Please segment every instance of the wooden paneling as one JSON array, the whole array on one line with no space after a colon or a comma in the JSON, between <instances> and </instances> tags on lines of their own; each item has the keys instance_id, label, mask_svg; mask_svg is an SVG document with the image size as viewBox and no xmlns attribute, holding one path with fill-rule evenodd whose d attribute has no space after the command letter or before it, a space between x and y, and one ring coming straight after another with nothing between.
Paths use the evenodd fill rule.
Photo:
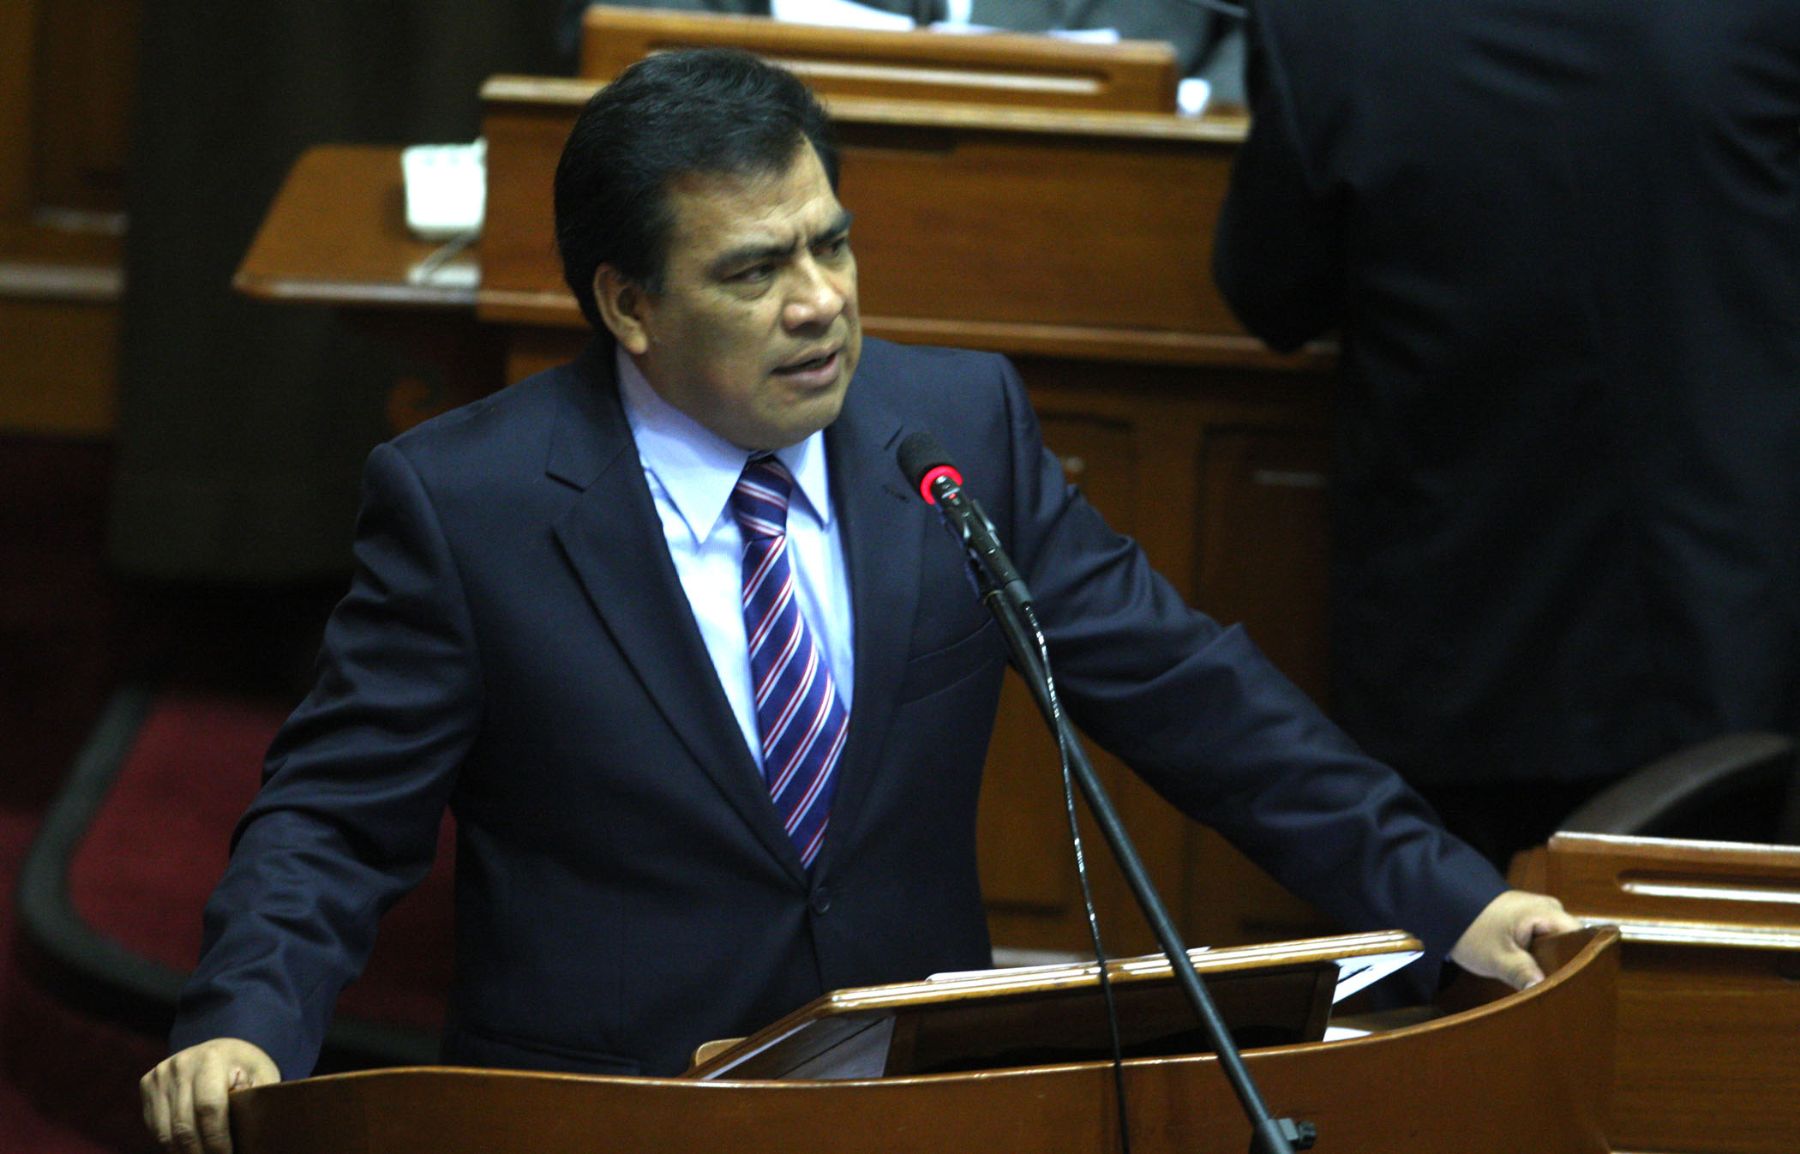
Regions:
<instances>
[{"instance_id":1,"label":"wooden paneling","mask_svg":"<svg viewBox=\"0 0 1800 1154\"><path fill-rule=\"evenodd\" d=\"M1793 1060L1800 1037L1800 848L1563 833L1553 838L1546 850L1521 859L1514 882L1536 881L1584 921L1617 923L1624 942L1619 983L1613 1123L1610 1135L1618 1150L1680 1152L1684 1154L1791 1154L1800 1135L1800 1064Z\"/></svg>"},{"instance_id":2,"label":"wooden paneling","mask_svg":"<svg viewBox=\"0 0 1800 1154\"><path fill-rule=\"evenodd\" d=\"M0 350L4 350L5 368L0 373L0 431L63 437L108 437L116 427L118 332L118 308L114 300L86 301L31 294L14 297L0 295Z\"/></svg>"},{"instance_id":3,"label":"wooden paneling","mask_svg":"<svg viewBox=\"0 0 1800 1154\"><path fill-rule=\"evenodd\" d=\"M1022 681L1009 673L986 767L979 824L983 887L988 900L991 930L996 940L1012 948L1074 950L1085 944L1080 923L1082 902L1056 745ZM1063 460L1065 474L1099 508L1113 511L1112 522L1121 532L1132 533L1136 472L1134 428L1128 419L1106 413L1075 408L1043 414L1046 441ZM1109 953L1138 951L1146 937L1141 921L1129 907L1130 895L1077 791L1075 795L1089 873L1101 919L1103 940ZM1115 798L1129 788L1130 775L1123 765L1096 748L1089 750L1097 775Z\"/></svg>"},{"instance_id":4,"label":"wooden paneling","mask_svg":"<svg viewBox=\"0 0 1800 1154\"><path fill-rule=\"evenodd\" d=\"M129 125L136 62L137 0L43 0L45 15L38 61L36 208L64 213L91 214L93 226L117 228L116 218L123 213Z\"/></svg>"},{"instance_id":5,"label":"wooden paneling","mask_svg":"<svg viewBox=\"0 0 1800 1154\"><path fill-rule=\"evenodd\" d=\"M115 428L117 308L130 102L135 72L136 0L16 0L0 7L0 355L7 365L0 381L0 431L61 436L106 436Z\"/></svg>"},{"instance_id":6,"label":"wooden paneling","mask_svg":"<svg viewBox=\"0 0 1800 1154\"><path fill-rule=\"evenodd\" d=\"M480 248L481 278L477 312L486 321L582 330L586 323L564 284L554 256L552 188L556 163L577 110L597 86L590 82L514 78L492 81L484 88L488 178L485 224ZM490 96L498 88L506 97L497 101Z\"/></svg>"},{"instance_id":7,"label":"wooden paneling","mask_svg":"<svg viewBox=\"0 0 1800 1154\"><path fill-rule=\"evenodd\" d=\"M1800 953L1709 949L1628 942L1624 947L1619 995L1618 1078L1614 1090L1614 1140L1620 1149L1678 1151L1688 1154L1792 1154L1800 1140L1800 1064L1794 1060L1800 1029Z\"/></svg>"},{"instance_id":8,"label":"wooden paneling","mask_svg":"<svg viewBox=\"0 0 1800 1154\"><path fill-rule=\"evenodd\" d=\"M1117 529L1136 538L1159 570L1194 603L1226 623L1242 622L1256 638L1271 637L1270 657L1303 686L1323 685L1323 555L1325 423L1323 382L1202 369L1096 364L1027 356L1018 362L1051 447L1064 461L1066 473ZM1085 929L1054 747L1022 686L1009 679L987 769L981 824L983 871L995 939L1011 947L1075 950L1086 947ZM1154 878L1192 943L1230 944L1309 935L1334 928L1207 829L1196 826L1103 752L1089 750ZM1108 951L1150 949L1155 945L1098 834L1084 821L1088 860Z\"/></svg>"},{"instance_id":9,"label":"wooden paneling","mask_svg":"<svg viewBox=\"0 0 1800 1154\"><path fill-rule=\"evenodd\" d=\"M1295 422L1261 427L1214 427L1207 430L1201 465L1204 505L1195 521L1194 538L1198 546L1196 601L1221 620L1250 622L1259 647L1316 701L1326 701L1328 657L1325 613L1328 559L1326 502L1330 449L1325 428Z\"/></svg>"},{"instance_id":10,"label":"wooden paneling","mask_svg":"<svg viewBox=\"0 0 1800 1154\"><path fill-rule=\"evenodd\" d=\"M31 233L98 233L114 240L88 249L86 263L116 263L116 237L121 228L131 100L136 71L137 0L14 0L0 7L0 222L5 228L0 250L13 257L62 255L67 246L53 236L33 237Z\"/></svg>"},{"instance_id":11,"label":"wooden paneling","mask_svg":"<svg viewBox=\"0 0 1800 1154\"><path fill-rule=\"evenodd\" d=\"M40 0L13 0L0 6L0 221L20 221L28 215L31 204L36 70Z\"/></svg>"}]
</instances>

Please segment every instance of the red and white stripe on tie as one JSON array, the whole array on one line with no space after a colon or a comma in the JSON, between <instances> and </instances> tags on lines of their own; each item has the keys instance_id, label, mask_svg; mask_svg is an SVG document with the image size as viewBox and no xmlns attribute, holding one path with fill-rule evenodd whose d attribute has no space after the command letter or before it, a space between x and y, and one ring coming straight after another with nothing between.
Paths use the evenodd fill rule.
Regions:
<instances>
[{"instance_id":1,"label":"red and white stripe on tie","mask_svg":"<svg viewBox=\"0 0 1800 1154\"><path fill-rule=\"evenodd\" d=\"M794 481L786 467L773 456L757 456L748 461L729 501L744 537L742 603L746 627L757 723L762 746L764 777L777 810L805 865L811 866L823 842L835 786L835 770L847 735L848 717L826 662L799 608L787 546L786 523Z\"/></svg>"}]
</instances>

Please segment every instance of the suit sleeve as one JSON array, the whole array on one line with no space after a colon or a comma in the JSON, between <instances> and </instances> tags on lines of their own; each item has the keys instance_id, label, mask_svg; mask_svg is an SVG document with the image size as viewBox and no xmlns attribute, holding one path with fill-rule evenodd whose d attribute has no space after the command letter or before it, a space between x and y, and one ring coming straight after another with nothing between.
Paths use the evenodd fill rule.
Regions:
<instances>
[{"instance_id":1,"label":"suit sleeve","mask_svg":"<svg viewBox=\"0 0 1800 1154\"><path fill-rule=\"evenodd\" d=\"M382 445L369 458L356 543L357 572L327 627L316 686L277 735L265 762L263 787L234 834L230 865L207 905L201 961L182 992L171 1040L176 1049L219 1036L242 1037L264 1048L289 1079L311 1072L340 989L362 970L381 914L429 871L450 787L479 724L480 676L470 624L453 558L420 480L398 450Z\"/></svg>"},{"instance_id":2,"label":"suit sleeve","mask_svg":"<svg viewBox=\"0 0 1800 1154\"><path fill-rule=\"evenodd\" d=\"M1483 857L1443 829L1425 803L1394 772L1366 755L1262 655L1240 626L1225 627L1191 608L1151 566L1136 543L1116 533L1063 477L1059 462L1042 444L1037 422L1009 365L1003 390L1008 410L1015 498L1006 532L1036 600L1064 703L1086 733L1125 762L1187 816L1213 827L1275 877L1350 929L1403 928L1419 937L1434 960L1445 957L1461 932L1506 884Z\"/></svg>"},{"instance_id":3,"label":"suit sleeve","mask_svg":"<svg viewBox=\"0 0 1800 1154\"><path fill-rule=\"evenodd\" d=\"M1244 327L1280 351L1291 351L1341 322L1344 287L1343 197L1310 164L1294 95L1297 78L1290 75L1276 43L1275 22L1259 7L1249 21L1249 53L1246 80L1252 126L1236 158L1215 236L1212 270L1221 291Z\"/></svg>"}]
</instances>

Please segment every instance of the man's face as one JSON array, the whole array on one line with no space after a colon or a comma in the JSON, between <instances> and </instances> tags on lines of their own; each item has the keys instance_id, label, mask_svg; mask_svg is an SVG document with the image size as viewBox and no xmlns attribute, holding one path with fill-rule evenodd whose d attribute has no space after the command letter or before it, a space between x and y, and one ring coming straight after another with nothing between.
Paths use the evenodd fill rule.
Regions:
<instances>
[{"instance_id":1,"label":"man's face","mask_svg":"<svg viewBox=\"0 0 1800 1154\"><path fill-rule=\"evenodd\" d=\"M662 398L719 435L745 449L770 450L796 443L836 419L860 354L855 262L848 243L849 215L841 206L812 147L803 143L785 172L771 175L689 174L675 180L668 193L673 223L660 293L622 283L603 265L594 285L609 327Z\"/></svg>"}]
</instances>

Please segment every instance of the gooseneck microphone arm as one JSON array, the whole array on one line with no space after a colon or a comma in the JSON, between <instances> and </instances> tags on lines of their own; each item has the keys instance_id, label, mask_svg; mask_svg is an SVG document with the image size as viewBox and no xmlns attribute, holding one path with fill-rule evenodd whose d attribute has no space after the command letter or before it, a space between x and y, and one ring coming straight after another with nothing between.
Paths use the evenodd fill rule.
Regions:
<instances>
[{"instance_id":1,"label":"gooseneck microphone arm","mask_svg":"<svg viewBox=\"0 0 1800 1154\"><path fill-rule=\"evenodd\" d=\"M997 533L977 502L962 490L962 478L932 435L920 432L909 435L897 451L901 469L923 498L939 510L949 531L965 548L983 601L1000 626L1012 658L1068 760L1073 775L1140 908L1170 962L1172 972L1198 1016L1220 1064L1252 1127L1250 1154L1288 1154L1313 1145L1312 1124L1272 1118L1228 1030L1110 798L1086 756L1078 736L1057 700L1046 651L1028 587L999 543Z\"/></svg>"}]
</instances>

